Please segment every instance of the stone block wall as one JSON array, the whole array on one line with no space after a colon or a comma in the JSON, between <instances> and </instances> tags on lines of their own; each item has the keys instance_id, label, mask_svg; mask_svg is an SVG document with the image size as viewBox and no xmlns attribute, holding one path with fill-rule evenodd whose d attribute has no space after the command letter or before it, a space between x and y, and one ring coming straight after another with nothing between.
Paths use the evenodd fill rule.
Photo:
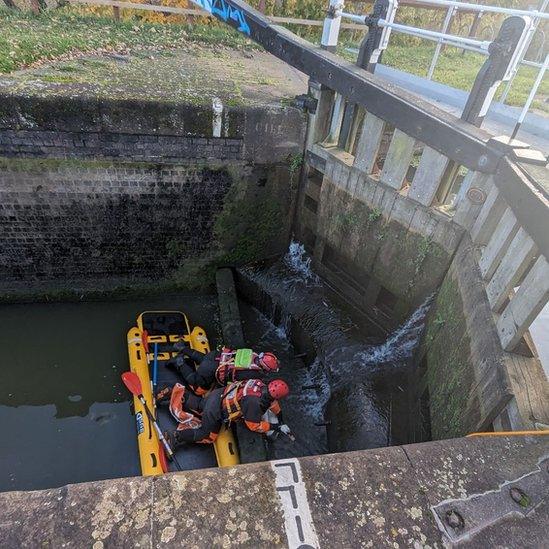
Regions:
<instances>
[{"instance_id":1,"label":"stone block wall","mask_svg":"<svg viewBox=\"0 0 549 549\"><path fill-rule=\"evenodd\" d=\"M220 161L243 160L243 140L237 138L189 137L185 136L117 133L85 132L50 130L14 130L8 129L0 132L0 156L20 158L46 158L109 159L130 158L135 161L166 163L170 162L215 160Z\"/></svg>"},{"instance_id":2,"label":"stone block wall","mask_svg":"<svg viewBox=\"0 0 549 549\"><path fill-rule=\"evenodd\" d=\"M0 110L0 297L56 291L99 290L164 282L186 289L212 283L215 266L248 261L283 251L288 244L294 187L289 167L292 156L301 152L305 121L295 108L239 108L225 113L223 137L212 137L212 113L203 107L132 102L99 103L94 101L15 98L9 95ZM280 133L287 137L280 143Z\"/></svg>"},{"instance_id":3,"label":"stone block wall","mask_svg":"<svg viewBox=\"0 0 549 549\"><path fill-rule=\"evenodd\" d=\"M223 207L223 201L233 179L226 168L216 170L206 166L151 166L136 164L123 165L90 163L24 161L18 162L4 160L0 165L0 213L3 229L0 238L0 276L3 282L31 277L35 279L60 279L70 273L72 277L109 275L142 277L159 275L176 266L176 251L191 254L202 254L211 242L214 219Z\"/></svg>"}]
</instances>

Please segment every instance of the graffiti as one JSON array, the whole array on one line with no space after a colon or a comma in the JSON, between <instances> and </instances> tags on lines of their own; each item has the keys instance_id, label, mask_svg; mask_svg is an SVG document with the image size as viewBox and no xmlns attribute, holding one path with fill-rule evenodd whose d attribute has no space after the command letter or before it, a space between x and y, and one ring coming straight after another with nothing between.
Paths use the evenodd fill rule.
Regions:
<instances>
[{"instance_id":1,"label":"graffiti","mask_svg":"<svg viewBox=\"0 0 549 549\"><path fill-rule=\"evenodd\" d=\"M191 0L197 5L209 13L220 18L225 22L229 22L231 20L238 24L237 30L249 36L251 35L251 31L243 11L230 5L224 0Z\"/></svg>"}]
</instances>

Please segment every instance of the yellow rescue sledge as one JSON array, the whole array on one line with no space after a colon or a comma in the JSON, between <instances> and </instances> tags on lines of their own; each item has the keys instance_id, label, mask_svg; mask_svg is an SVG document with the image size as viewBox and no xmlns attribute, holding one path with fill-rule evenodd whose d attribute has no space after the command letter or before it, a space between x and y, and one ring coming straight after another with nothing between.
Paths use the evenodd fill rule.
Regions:
<instances>
[{"instance_id":1,"label":"yellow rescue sledge","mask_svg":"<svg viewBox=\"0 0 549 549\"><path fill-rule=\"evenodd\" d=\"M145 400L163 430L175 429L176 423L166 408L154 408L152 385L153 371L157 373L157 386L182 382L174 372L165 368L165 363L174 357L173 344L183 341L196 350L205 353L210 351L207 335L201 327L196 326L191 330L188 319L184 313L176 311L146 311L138 317L136 327L130 329L127 336L130 368L140 379ZM224 427L213 445L200 445L186 446L177 451L177 460L184 469L206 468L217 465L225 467L238 464L239 460L237 448L232 431ZM134 396L134 405L141 470L143 475L156 475L176 468L163 458L163 450L157 435L140 401ZM211 447L214 446L215 456Z\"/></svg>"}]
</instances>

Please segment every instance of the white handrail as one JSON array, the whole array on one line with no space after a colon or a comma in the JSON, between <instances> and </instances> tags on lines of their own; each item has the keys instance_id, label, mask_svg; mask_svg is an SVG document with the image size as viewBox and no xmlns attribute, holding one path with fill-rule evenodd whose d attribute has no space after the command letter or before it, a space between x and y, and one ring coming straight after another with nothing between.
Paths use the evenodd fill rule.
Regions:
<instances>
[{"instance_id":1,"label":"white handrail","mask_svg":"<svg viewBox=\"0 0 549 549\"><path fill-rule=\"evenodd\" d=\"M483 52L487 52L491 41L481 41L469 38L432 31L390 22L380 19L377 23L379 26L388 27L401 33L415 36L419 36L428 39L437 41L444 40L448 43L454 43L458 46L463 44L479 50Z\"/></svg>"},{"instance_id":2,"label":"white handrail","mask_svg":"<svg viewBox=\"0 0 549 549\"><path fill-rule=\"evenodd\" d=\"M452 6L473 11L484 12L501 13L501 14L536 17L543 19L549 19L549 13L536 10L525 10L495 6L462 2L454 0L415 0L419 3L422 3L427 5Z\"/></svg>"}]
</instances>

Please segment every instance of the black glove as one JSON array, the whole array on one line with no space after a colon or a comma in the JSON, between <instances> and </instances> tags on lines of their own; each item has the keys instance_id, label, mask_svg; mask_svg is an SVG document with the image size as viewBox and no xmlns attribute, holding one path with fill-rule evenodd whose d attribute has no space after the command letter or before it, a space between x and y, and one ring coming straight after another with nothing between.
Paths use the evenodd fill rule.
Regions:
<instances>
[{"instance_id":1,"label":"black glove","mask_svg":"<svg viewBox=\"0 0 549 549\"><path fill-rule=\"evenodd\" d=\"M178 353L184 353L190 349L188 343L182 341L175 343L173 346L173 351L177 352Z\"/></svg>"}]
</instances>

